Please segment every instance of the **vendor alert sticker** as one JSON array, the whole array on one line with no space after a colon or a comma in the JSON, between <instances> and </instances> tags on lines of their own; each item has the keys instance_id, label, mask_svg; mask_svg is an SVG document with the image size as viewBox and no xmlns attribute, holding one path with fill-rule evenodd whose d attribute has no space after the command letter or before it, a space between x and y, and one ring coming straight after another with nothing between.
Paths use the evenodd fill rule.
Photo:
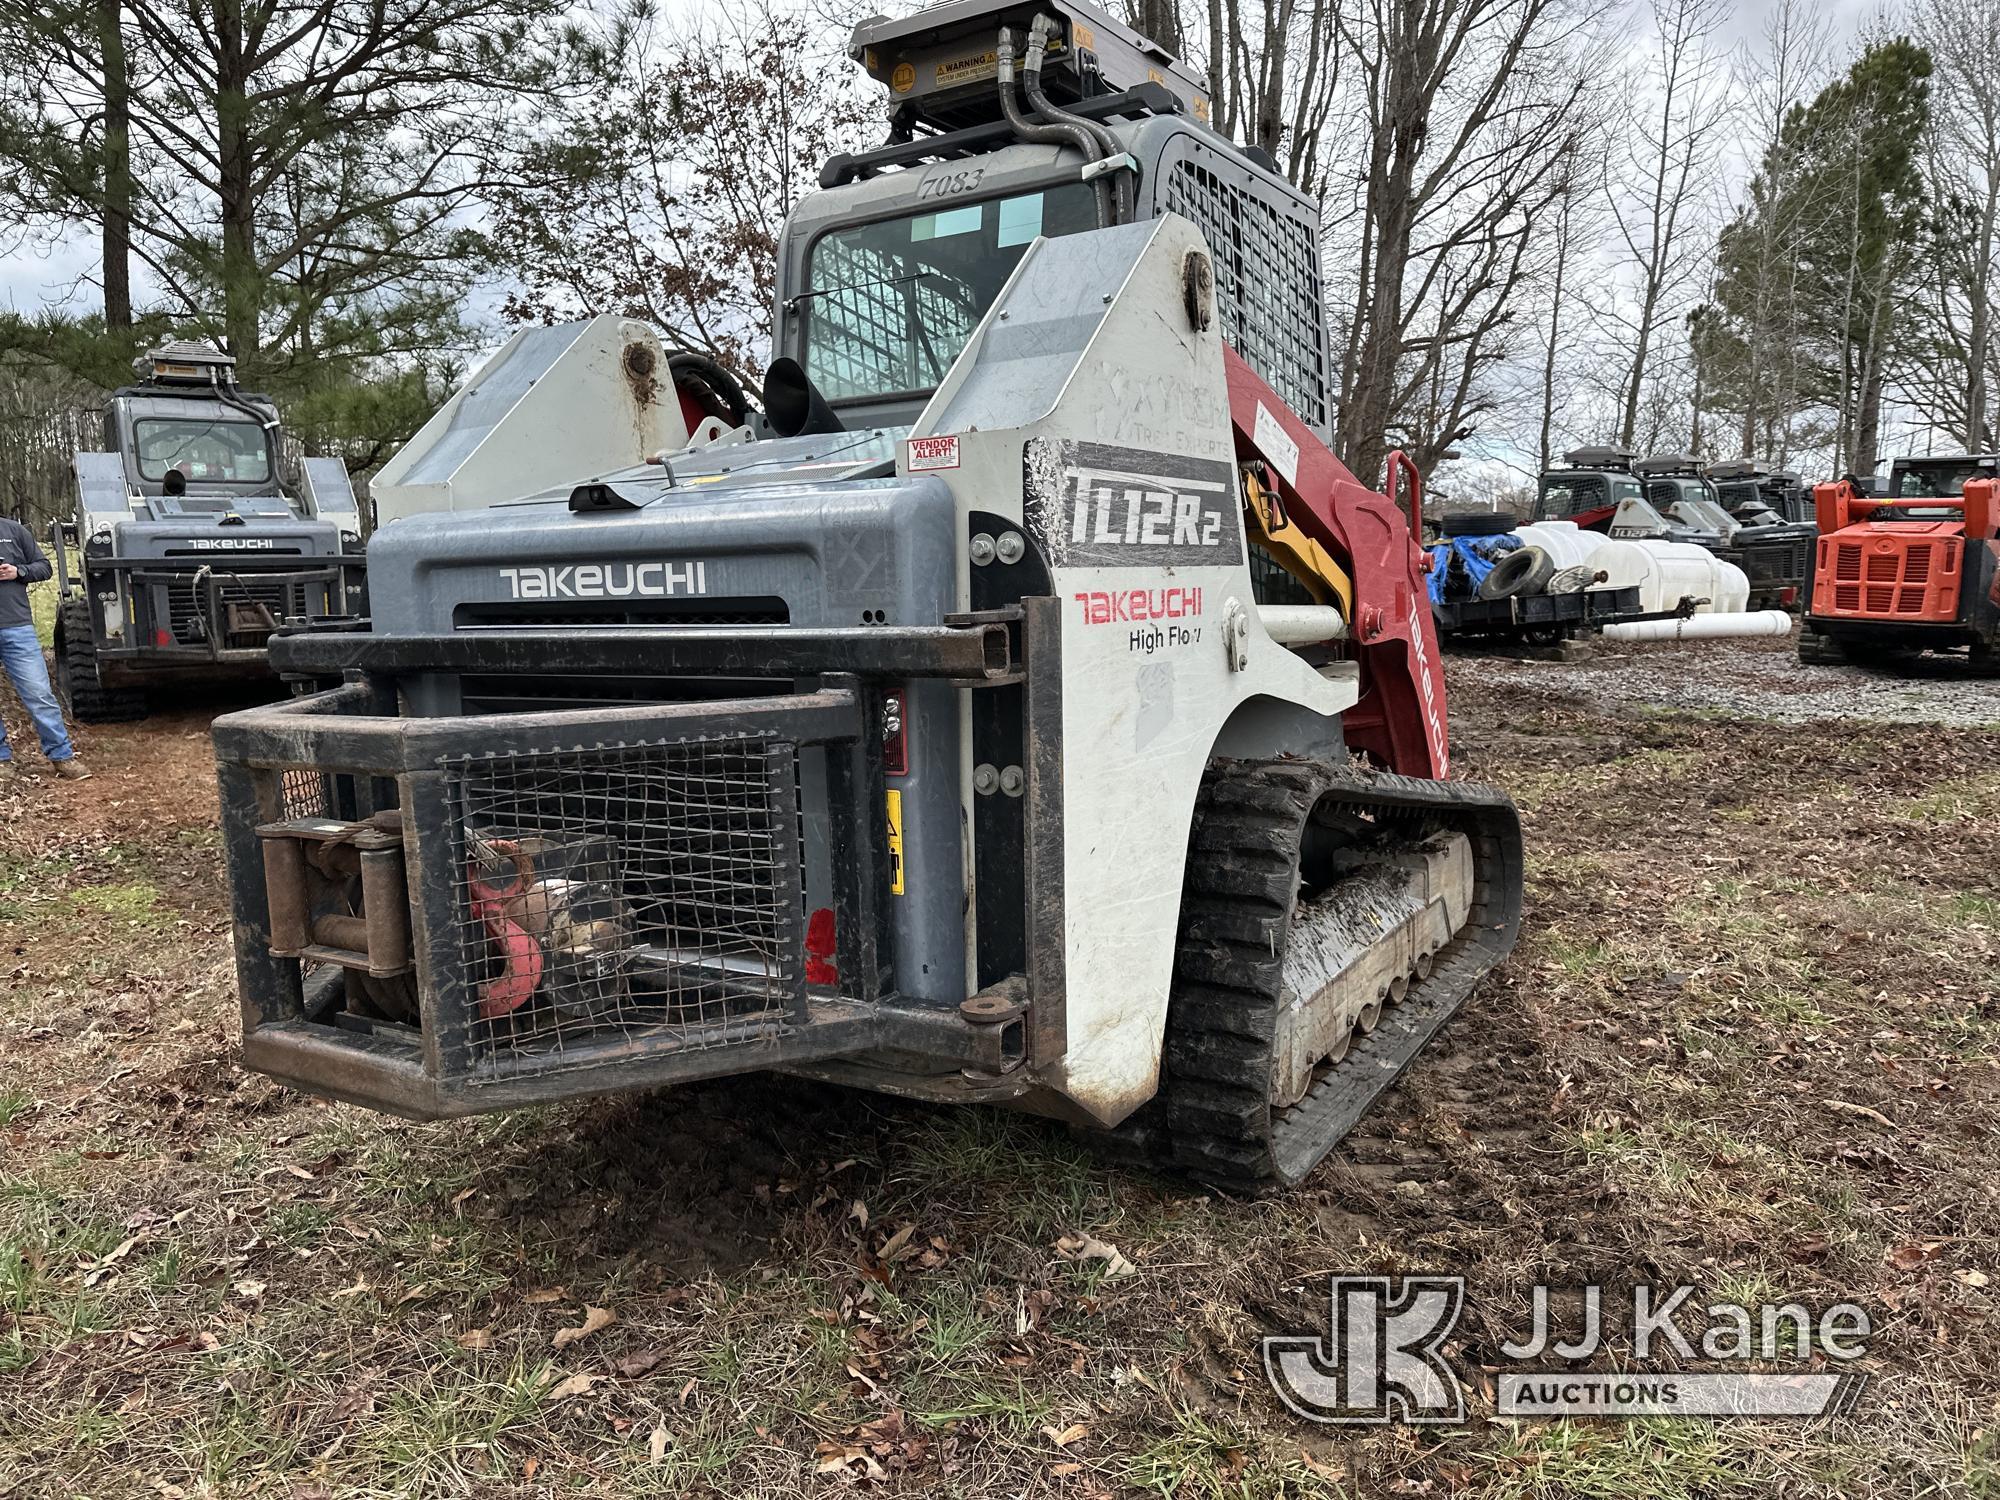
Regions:
<instances>
[{"instance_id":1,"label":"vendor alert sticker","mask_svg":"<svg viewBox=\"0 0 2000 1500\"><path fill-rule=\"evenodd\" d=\"M960 467L959 438L955 435L909 438L906 467L909 472L919 472L956 469Z\"/></svg>"},{"instance_id":2,"label":"vendor alert sticker","mask_svg":"<svg viewBox=\"0 0 2000 1500\"><path fill-rule=\"evenodd\" d=\"M1501 1368L1493 1381L1495 1414L1507 1417L1817 1417L1852 1412L1868 1378L1847 1366L1862 1357L1872 1328L1867 1310L1853 1302L1835 1304L1816 1314L1800 1304L1700 1303L1691 1285L1662 1290L1640 1284L1616 1304L1599 1286L1570 1290L1563 1301L1576 1309L1558 1327L1548 1287L1534 1287L1529 1331L1498 1346L1500 1358L1530 1368ZM1451 1357L1453 1335L1467 1302L1464 1277L1331 1276L1327 1332L1265 1338L1265 1370L1276 1394L1297 1416L1321 1423L1457 1425L1467 1421L1465 1390ZM1766 1367L1685 1370L1695 1362Z\"/></svg>"}]
</instances>

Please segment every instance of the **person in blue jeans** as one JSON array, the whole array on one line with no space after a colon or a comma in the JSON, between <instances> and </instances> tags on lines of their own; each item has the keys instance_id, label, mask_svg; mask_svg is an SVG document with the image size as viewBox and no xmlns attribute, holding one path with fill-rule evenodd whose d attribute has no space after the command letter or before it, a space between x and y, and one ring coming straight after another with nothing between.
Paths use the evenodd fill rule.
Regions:
<instances>
[{"instance_id":1,"label":"person in blue jeans","mask_svg":"<svg viewBox=\"0 0 2000 1500\"><path fill-rule=\"evenodd\" d=\"M33 624L27 585L50 578L52 568L27 528L11 520L0 518L0 665L35 725L42 749L62 779L85 780L90 774L75 754L58 703L52 691L45 658ZM0 723L0 793L4 793L17 775L4 725Z\"/></svg>"}]
</instances>

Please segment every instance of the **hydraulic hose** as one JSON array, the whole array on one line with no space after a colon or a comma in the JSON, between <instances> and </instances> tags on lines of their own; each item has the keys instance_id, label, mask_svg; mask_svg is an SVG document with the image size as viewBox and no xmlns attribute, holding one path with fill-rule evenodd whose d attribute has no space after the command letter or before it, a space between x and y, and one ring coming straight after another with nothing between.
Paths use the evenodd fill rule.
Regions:
<instances>
[{"instance_id":1,"label":"hydraulic hose","mask_svg":"<svg viewBox=\"0 0 2000 1500\"><path fill-rule=\"evenodd\" d=\"M215 370L212 366L209 372L212 394L222 403L250 415L268 433L275 433L281 425L276 417L268 416L241 397L237 390L233 378L226 381L219 379Z\"/></svg>"},{"instance_id":2,"label":"hydraulic hose","mask_svg":"<svg viewBox=\"0 0 2000 1500\"><path fill-rule=\"evenodd\" d=\"M1041 71L1048 43L1059 24L1045 13L1038 13L1031 24L1023 72L1024 92L1029 106L1043 119L1084 131L1096 141L1101 159L1109 160L1123 153L1123 147L1108 127L1063 110L1049 99L1041 85ZM1133 217L1135 193L1128 174L1121 171L1109 174L1112 180L1113 222L1127 222Z\"/></svg>"},{"instance_id":3,"label":"hydraulic hose","mask_svg":"<svg viewBox=\"0 0 2000 1500\"><path fill-rule=\"evenodd\" d=\"M221 379L212 365L209 370L211 392L221 403L243 412L253 418L263 430L267 446L269 472L281 495L293 504L303 505L302 497L292 494L278 476L283 459L279 436L281 421L274 415L267 415L242 397L232 376Z\"/></svg>"},{"instance_id":4,"label":"hydraulic hose","mask_svg":"<svg viewBox=\"0 0 2000 1500\"><path fill-rule=\"evenodd\" d=\"M725 410L723 414L732 426L743 426L748 420L750 408L748 399L740 383L731 372L711 357L697 351L681 350L668 355L667 363L670 379L677 389L680 377L684 374L691 376L708 390Z\"/></svg>"},{"instance_id":5,"label":"hydraulic hose","mask_svg":"<svg viewBox=\"0 0 2000 1500\"><path fill-rule=\"evenodd\" d=\"M1071 145L1082 153L1087 164L1096 162L1102 155L1099 141L1081 122L1064 123L1035 121L1024 114L1015 95L1015 42L1012 30L1002 27L996 51L999 96L1006 120L1018 138L1029 143ZM1114 220L1115 207L1111 185L1101 176L1091 180L1096 207L1097 228L1108 227ZM1045 38L1030 41L1028 54L1033 67L1039 69L1041 51L1046 45Z\"/></svg>"}]
</instances>

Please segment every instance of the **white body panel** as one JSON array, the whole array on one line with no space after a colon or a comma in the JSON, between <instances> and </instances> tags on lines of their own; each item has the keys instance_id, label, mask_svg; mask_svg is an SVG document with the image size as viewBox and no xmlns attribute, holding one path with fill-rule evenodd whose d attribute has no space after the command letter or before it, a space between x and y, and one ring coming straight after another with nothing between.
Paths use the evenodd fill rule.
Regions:
<instances>
[{"instance_id":1,"label":"white body panel","mask_svg":"<svg viewBox=\"0 0 2000 1500\"><path fill-rule=\"evenodd\" d=\"M376 475L370 487L379 524L426 512L481 508L523 498L644 462L657 452L681 449L689 438L657 335L644 323L607 315L583 322L517 332Z\"/></svg>"},{"instance_id":2,"label":"white body panel","mask_svg":"<svg viewBox=\"0 0 2000 1500\"><path fill-rule=\"evenodd\" d=\"M1252 597L1219 330L1195 328L1183 305L1184 260L1207 250L1193 225L1174 215L1072 239L1035 242L904 443L898 467L932 473L951 486L963 510L991 512L1021 524L1047 562L1062 605L1062 739L1067 1047L1055 1085L1095 1119L1114 1123L1155 1091L1193 806L1204 770L1230 717L1261 698L1323 718L1325 744L1339 745L1337 717L1359 697L1352 664L1317 670L1265 632Z\"/></svg>"}]
</instances>

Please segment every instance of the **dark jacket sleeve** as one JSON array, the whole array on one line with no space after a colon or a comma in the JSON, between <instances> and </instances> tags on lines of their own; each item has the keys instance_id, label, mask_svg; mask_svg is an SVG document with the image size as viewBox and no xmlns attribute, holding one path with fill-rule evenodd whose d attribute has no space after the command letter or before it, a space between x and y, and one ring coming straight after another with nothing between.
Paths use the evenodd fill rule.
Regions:
<instances>
[{"instance_id":1,"label":"dark jacket sleeve","mask_svg":"<svg viewBox=\"0 0 2000 1500\"><path fill-rule=\"evenodd\" d=\"M52 576L53 567L41 550L32 533L25 527L17 527L24 560L18 567L18 576L20 581L31 583L47 580Z\"/></svg>"}]
</instances>

